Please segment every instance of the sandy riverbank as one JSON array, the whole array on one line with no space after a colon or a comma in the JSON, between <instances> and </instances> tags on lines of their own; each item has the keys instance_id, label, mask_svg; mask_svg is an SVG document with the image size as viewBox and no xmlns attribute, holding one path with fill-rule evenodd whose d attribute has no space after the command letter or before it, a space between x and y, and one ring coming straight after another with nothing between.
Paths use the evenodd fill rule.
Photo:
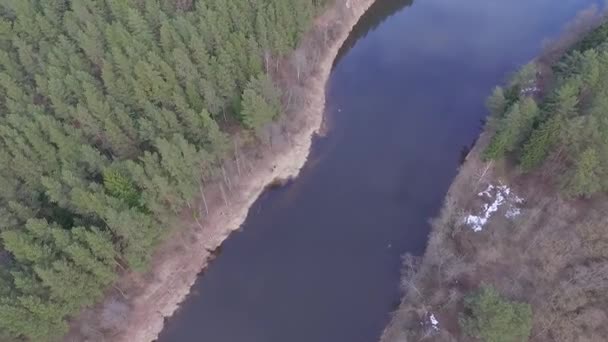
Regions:
<instances>
[{"instance_id":1,"label":"sandy riverbank","mask_svg":"<svg viewBox=\"0 0 608 342\"><path fill-rule=\"evenodd\" d=\"M282 118L276 127L284 133L281 143L273 145L272 151L262 148L247 153L246 170L233 175L227 201L218 189L209 188L207 195L211 213L202 224L202 228L193 221L191 213L185 213L179 225L187 225L191 229L176 229L154 255L150 273L142 274L131 274L123 276L113 292L109 294L104 302L94 308L86 310L72 325L72 330L67 340L74 340L130 342L146 342L154 340L163 328L165 318L171 316L187 296L198 275L213 257L212 251L218 248L231 232L237 230L246 219L249 209L267 186L277 180L296 177L308 158L312 136L318 132L322 124L325 105L325 86L330 75L333 62L341 46L358 20L375 0L338 0L322 15L316 19L312 29L304 36L299 52L314 62L298 84L299 104ZM280 70L282 78L294 68L285 64L287 70Z\"/></svg>"}]
</instances>

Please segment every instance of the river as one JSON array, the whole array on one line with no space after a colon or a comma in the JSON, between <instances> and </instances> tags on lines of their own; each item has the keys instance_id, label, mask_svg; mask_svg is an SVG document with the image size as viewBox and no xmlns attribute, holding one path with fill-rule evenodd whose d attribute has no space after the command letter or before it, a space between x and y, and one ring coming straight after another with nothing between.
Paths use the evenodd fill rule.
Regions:
<instances>
[{"instance_id":1,"label":"river","mask_svg":"<svg viewBox=\"0 0 608 342\"><path fill-rule=\"evenodd\" d=\"M428 220L436 214L465 151L479 134L486 112L483 102L493 87L538 53L544 40L555 36L577 12L595 2L591 0L416 0L379 0L361 20L339 54L327 89L328 99L326 114L330 129L326 136L315 138L309 160L298 178L282 187L266 191L253 206L241 231L232 235L224 244L218 257L199 278L181 309L167 321L159 342L371 342L377 340L399 300L400 255L407 252L419 255L424 252L429 228Z\"/></svg>"}]
</instances>

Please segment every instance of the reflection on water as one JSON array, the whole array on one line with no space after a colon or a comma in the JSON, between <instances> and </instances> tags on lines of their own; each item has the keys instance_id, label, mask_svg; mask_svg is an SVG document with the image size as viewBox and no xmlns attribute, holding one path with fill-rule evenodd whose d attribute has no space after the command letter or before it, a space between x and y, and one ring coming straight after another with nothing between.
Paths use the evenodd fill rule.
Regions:
<instances>
[{"instance_id":1,"label":"reflection on water","mask_svg":"<svg viewBox=\"0 0 608 342\"><path fill-rule=\"evenodd\" d=\"M372 342L379 336L399 295L400 255L405 252L423 254L427 239L429 218L436 214L463 155L462 147L472 143L480 130L479 122L486 114L483 104L492 87L537 54L543 40L556 35L567 21L594 0L418 0L408 7L409 1L379 0L351 37L333 71L328 90L328 114L332 119L331 132L315 142L311 159L317 162L307 166L297 180L283 187L267 191L256 203L241 232L234 234L223 245L222 252L194 286L196 293L168 323L159 340L165 342Z\"/></svg>"},{"instance_id":2,"label":"reflection on water","mask_svg":"<svg viewBox=\"0 0 608 342\"><path fill-rule=\"evenodd\" d=\"M413 3L413 0L377 0L370 8L360 19L358 23L353 28L349 36L340 49L333 64L334 68L341 60L356 44L359 40L367 36L369 32L375 29L384 21L392 15L403 9L404 7L409 6Z\"/></svg>"}]
</instances>

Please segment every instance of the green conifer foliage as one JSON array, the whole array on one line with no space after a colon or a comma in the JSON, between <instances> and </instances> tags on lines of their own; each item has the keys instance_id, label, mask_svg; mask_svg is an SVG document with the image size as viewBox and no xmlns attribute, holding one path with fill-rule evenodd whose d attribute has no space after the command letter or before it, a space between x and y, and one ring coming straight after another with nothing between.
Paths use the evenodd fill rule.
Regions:
<instances>
[{"instance_id":1,"label":"green conifer foliage","mask_svg":"<svg viewBox=\"0 0 608 342\"><path fill-rule=\"evenodd\" d=\"M11 255L0 273L0 337L37 341L56 340L67 328L65 318L94 303L115 280L119 269L145 270L151 254L169 229L170 223L185 207L192 206L203 190L203 178L219 174L223 163L236 148L231 133L258 132L280 112L279 94L266 72L294 47L323 2L312 0L104 0L7 0L0 3L0 209L0 247Z\"/></svg>"},{"instance_id":2,"label":"green conifer foliage","mask_svg":"<svg viewBox=\"0 0 608 342\"><path fill-rule=\"evenodd\" d=\"M554 66L553 82L545 89L543 94L533 94L535 101L525 89L538 89L535 80L535 67L531 64L527 65L513 78L506 91L497 88L488 100L488 106L492 114L488 128L494 133L490 143L484 152L484 157L488 159L511 158L518 162L524 172L533 172L539 168L557 184L561 185L565 193L572 196L590 197L594 194L608 190L608 116L608 53L608 45L604 44L607 38L605 34L607 25L603 24L579 43ZM514 103L506 107L510 102L511 96L515 99Z\"/></svg>"}]
</instances>

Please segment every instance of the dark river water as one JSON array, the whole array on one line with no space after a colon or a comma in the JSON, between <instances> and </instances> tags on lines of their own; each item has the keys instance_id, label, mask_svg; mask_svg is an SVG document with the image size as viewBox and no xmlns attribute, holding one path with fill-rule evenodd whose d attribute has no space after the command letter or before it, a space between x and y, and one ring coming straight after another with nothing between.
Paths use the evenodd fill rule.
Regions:
<instances>
[{"instance_id":1,"label":"dark river water","mask_svg":"<svg viewBox=\"0 0 608 342\"><path fill-rule=\"evenodd\" d=\"M555 36L578 11L592 4L592 0L418 0L378 0L354 30L336 62L328 88L327 116L331 129L326 137L315 139L312 154L300 177L281 188L267 191L253 206L241 232L233 234L223 245L221 253L198 280L183 307L168 321L159 342L372 342L377 340L399 300L400 255L406 252L421 255L424 251L429 229L428 220L438 212L445 194L457 170L462 154L478 135L486 112L483 104L492 87L538 53L544 40Z\"/></svg>"}]
</instances>

